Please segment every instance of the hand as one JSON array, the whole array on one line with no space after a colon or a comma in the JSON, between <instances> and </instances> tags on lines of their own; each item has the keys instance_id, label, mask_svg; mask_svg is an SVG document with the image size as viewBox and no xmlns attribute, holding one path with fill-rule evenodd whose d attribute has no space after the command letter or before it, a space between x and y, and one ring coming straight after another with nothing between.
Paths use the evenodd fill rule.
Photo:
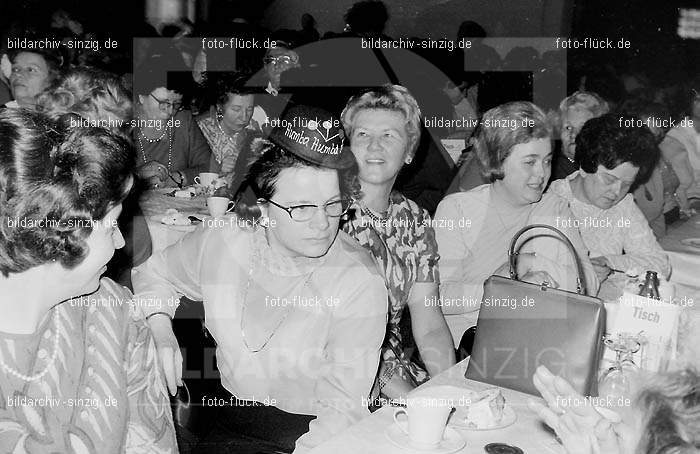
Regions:
<instances>
[{"instance_id":1,"label":"hand","mask_svg":"<svg viewBox=\"0 0 700 454\"><path fill-rule=\"evenodd\" d=\"M152 178L157 177L162 181L167 178L168 172L166 167L160 163L156 161L150 161L136 168L136 172L139 177L144 180L148 180Z\"/></svg>"},{"instance_id":2,"label":"hand","mask_svg":"<svg viewBox=\"0 0 700 454\"><path fill-rule=\"evenodd\" d=\"M697 214L697 210L694 208L689 207L684 209L680 209L680 214L681 218L686 219L691 217Z\"/></svg>"},{"instance_id":3,"label":"hand","mask_svg":"<svg viewBox=\"0 0 700 454\"><path fill-rule=\"evenodd\" d=\"M220 173L226 174L232 172L235 167L236 163L236 157L235 157L231 155L228 155L223 157L221 164L221 169Z\"/></svg>"},{"instance_id":4,"label":"hand","mask_svg":"<svg viewBox=\"0 0 700 454\"><path fill-rule=\"evenodd\" d=\"M164 314L156 314L147 319L154 338L159 359L163 368L163 372L166 380L166 384L171 395L175 396L177 392L177 387L182 385L182 370L183 358L176 338L173 331L171 320Z\"/></svg>"},{"instance_id":5,"label":"hand","mask_svg":"<svg viewBox=\"0 0 700 454\"><path fill-rule=\"evenodd\" d=\"M560 377L553 375L545 366L539 366L533 377L533 382L545 401L547 405L531 400L528 403L529 408L535 412L556 432L565 448L568 454L584 454L605 453L616 454L621 453L620 443L612 422L604 417L592 406L591 401L575 391L567 381Z\"/></svg>"},{"instance_id":6,"label":"hand","mask_svg":"<svg viewBox=\"0 0 700 454\"><path fill-rule=\"evenodd\" d=\"M532 270L527 272L523 275L518 277L522 281L537 284L547 283L548 286L552 288L559 288L559 284L548 272L544 271L534 271Z\"/></svg>"},{"instance_id":7,"label":"hand","mask_svg":"<svg viewBox=\"0 0 700 454\"><path fill-rule=\"evenodd\" d=\"M609 261L603 256L589 258L592 264L595 272L600 282L602 282L613 272L610 265Z\"/></svg>"},{"instance_id":8,"label":"hand","mask_svg":"<svg viewBox=\"0 0 700 454\"><path fill-rule=\"evenodd\" d=\"M517 260L517 273L520 279L534 266L536 254L534 253L519 253ZM506 262L498 268L493 274L505 277L510 277L510 266L509 262Z\"/></svg>"}]
</instances>

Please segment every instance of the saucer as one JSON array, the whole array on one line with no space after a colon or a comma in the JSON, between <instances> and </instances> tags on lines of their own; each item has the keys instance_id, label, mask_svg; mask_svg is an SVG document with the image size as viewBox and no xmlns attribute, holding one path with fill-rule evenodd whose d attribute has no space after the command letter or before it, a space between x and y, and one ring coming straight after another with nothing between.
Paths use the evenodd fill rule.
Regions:
<instances>
[{"instance_id":1,"label":"saucer","mask_svg":"<svg viewBox=\"0 0 700 454\"><path fill-rule=\"evenodd\" d=\"M474 427L459 419L454 417L454 412L448 421L449 426L464 430L479 431L483 431L499 429L507 427L513 424L518 419L514 411L510 406L506 404L503 410L503 414L501 420L494 424L489 426L479 427Z\"/></svg>"},{"instance_id":2,"label":"saucer","mask_svg":"<svg viewBox=\"0 0 700 454\"><path fill-rule=\"evenodd\" d=\"M437 445L428 447L416 443L410 440L409 436L396 424L392 424L385 432L387 437L392 443L400 448L434 454L449 454L460 450L466 445L465 441L457 431L448 426L445 429L442 440Z\"/></svg>"},{"instance_id":3,"label":"saucer","mask_svg":"<svg viewBox=\"0 0 700 454\"><path fill-rule=\"evenodd\" d=\"M688 239L684 239L680 240L681 244L685 245L693 248L700 249L700 238L686 238Z\"/></svg>"}]
</instances>

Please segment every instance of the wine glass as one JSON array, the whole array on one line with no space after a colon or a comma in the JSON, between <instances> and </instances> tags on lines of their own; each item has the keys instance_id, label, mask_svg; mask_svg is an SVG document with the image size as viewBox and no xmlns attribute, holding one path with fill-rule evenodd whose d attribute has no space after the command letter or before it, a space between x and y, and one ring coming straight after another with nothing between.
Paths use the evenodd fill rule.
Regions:
<instances>
[{"instance_id":1,"label":"wine glass","mask_svg":"<svg viewBox=\"0 0 700 454\"><path fill-rule=\"evenodd\" d=\"M605 402L614 406L624 406L632 394L632 383L638 369L633 360L633 354L639 351L641 345L639 341L638 336L627 333L620 333L615 336L605 336L604 341L605 346L616 352L616 358L609 369L604 373L599 382L599 396L605 400Z\"/></svg>"}]
</instances>

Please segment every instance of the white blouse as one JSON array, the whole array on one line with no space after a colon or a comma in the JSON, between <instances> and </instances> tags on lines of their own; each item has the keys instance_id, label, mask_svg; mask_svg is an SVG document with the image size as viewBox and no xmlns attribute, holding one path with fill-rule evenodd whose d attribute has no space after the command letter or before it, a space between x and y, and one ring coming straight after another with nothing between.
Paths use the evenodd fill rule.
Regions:
<instances>
[{"instance_id":1,"label":"white blouse","mask_svg":"<svg viewBox=\"0 0 700 454\"><path fill-rule=\"evenodd\" d=\"M134 290L148 313L163 311L173 316L181 295L204 302L206 326L218 344L216 354L223 387L240 399L253 400L293 413L318 416L310 424L309 432L297 440L297 453L312 447L368 415L367 399L375 377L387 321L387 293L384 282L368 252L341 230L325 257L295 259L277 254L269 247L263 228L255 231L228 225L224 228L201 227L178 242L153 256L133 276Z\"/></svg>"},{"instance_id":2,"label":"white blouse","mask_svg":"<svg viewBox=\"0 0 700 454\"><path fill-rule=\"evenodd\" d=\"M617 205L605 210L583 202L575 198L571 190L570 181L580 174L580 169L566 178L552 182L548 191L559 195L569 202L571 210L578 221L578 227L584 242L590 251L591 257L604 256L609 262L612 268L623 271L636 268L641 272L652 270L667 279L670 273L670 264L668 256L657 242L653 232L643 214L634 201L632 194L627 194Z\"/></svg>"}]
</instances>

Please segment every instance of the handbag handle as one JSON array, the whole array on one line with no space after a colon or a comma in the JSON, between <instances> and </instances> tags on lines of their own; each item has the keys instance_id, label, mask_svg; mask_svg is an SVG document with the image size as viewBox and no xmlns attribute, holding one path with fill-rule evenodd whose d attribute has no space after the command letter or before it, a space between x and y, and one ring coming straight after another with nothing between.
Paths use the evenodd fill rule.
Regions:
<instances>
[{"instance_id":1,"label":"handbag handle","mask_svg":"<svg viewBox=\"0 0 700 454\"><path fill-rule=\"evenodd\" d=\"M522 228L516 233L511 241L508 254L509 258L510 274L510 279L518 280L517 269L517 257L519 253L515 251L516 244L521 235L527 231L536 228L543 228L551 230L557 234L557 238L563 241L567 246L574 259L577 270L577 292L580 294L587 294L587 290L584 277L585 276L580 258L570 240L559 230L549 225L543 224L533 224Z\"/></svg>"}]
</instances>

